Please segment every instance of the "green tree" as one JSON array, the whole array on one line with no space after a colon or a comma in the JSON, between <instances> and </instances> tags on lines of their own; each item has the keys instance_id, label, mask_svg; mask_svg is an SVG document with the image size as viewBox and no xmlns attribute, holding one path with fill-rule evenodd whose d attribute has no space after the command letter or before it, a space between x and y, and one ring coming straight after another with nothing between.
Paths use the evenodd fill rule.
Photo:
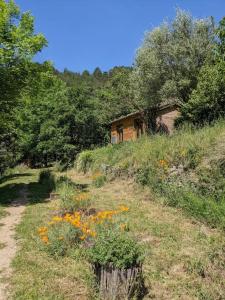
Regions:
<instances>
[{"instance_id":1,"label":"green tree","mask_svg":"<svg viewBox=\"0 0 225 300\"><path fill-rule=\"evenodd\" d=\"M66 144L66 132L59 126L57 127L55 123L55 118L63 115L64 107L67 103L67 89L65 84L59 78L55 76L52 68L50 64L46 63L42 65L34 64L30 68L29 76L27 80L27 84L23 91L21 98L21 104L16 113L19 139L20 152L23 153L23 159L28 160L31 165L46 165L61 156L62 144Z\"/></svg>"},{"instance_id":2,"label":"green tree","mask_svg":"<svg viewBox=\"0 0 225 300\"><path fill-rule=\"evenodd\" d=\"M206 61L211 59L211 55L214 44L214 25L212 19L195 19L190 15L184 11L178 10L175 18L171 23L165 22L160 26L147 33L144 40L143 44L137 52L134 68L131 78L131 80L135 94L136 100L140 107L146 108L158 106L159 104L172 98L177 98L183 102L187 102L193 89L196 87L199 71Z\"/></svg>"},{"instance_id":3,"label":"green tree","mask_svg":"<svg viewBox=\"0 0 225 300\"><path fill-rule=\"evenodd\" d=\"M182 115L179 121L190 121L196 124L203 124L206 122L210 122L220 117L225 117L225 16L220 22L218 28L216 29L217 37L217 44L215 50L214 62L203 66L200 72L196 89L192 93L189 102L183 105L182 110Z\"/></svg>"},{"instance_id":4,"label":"green tree","mask_svg":"<svg viewBox=\"0 0 225 300\"><path fill-rule=\"evenodd\" d=\"M33 166L47 166L52 163L58 161L67 166L74 161L76 154L82 150L103 144L107 135L106 127L105 129L100 112L98 99L91 96L89 88L84 86L76 87L68 87L55 73L52 67L47 63L43 65L34 64L30 74L30 80L23 92L21 106L17 113L18 126L20 135L19 143L21 151L23 154L23 159L28 161Z\"/></svg>"},{"instance_id":5,"label":"green tree","mask_svg":"<svg viewBox=\"0 0 225 300\"><path fill-rule=\"evenodd\" d=\"M19 155L16 150L16 130L14 122L14 110L18 103L17 101L24 86L26 81L26 77L32 57L46 45L46 41L43 35L39 34L34 34L34 18L28 13L21 13L19 9L12 0L8 1L0 0L0 92L0 173L2 173L6 167L14 163L17 159Z\"/></svg>"}]
</instances>

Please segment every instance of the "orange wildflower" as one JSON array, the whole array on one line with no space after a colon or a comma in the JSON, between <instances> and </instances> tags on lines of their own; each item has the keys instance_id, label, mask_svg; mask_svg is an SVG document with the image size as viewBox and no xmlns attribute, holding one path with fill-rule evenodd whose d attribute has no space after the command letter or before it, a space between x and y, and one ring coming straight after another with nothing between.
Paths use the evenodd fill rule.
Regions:
<instances>
[{"instance_id":1,"label":"orange wildflower","mask_svg":"<svg viewBox=\"0 0 225 300\"><path fill-rule=\"evenodd\" d=\"M45 235L41 237L42 241L46 244L49 244L49 241L48 236Z\"/></svg>"}]
</instances>

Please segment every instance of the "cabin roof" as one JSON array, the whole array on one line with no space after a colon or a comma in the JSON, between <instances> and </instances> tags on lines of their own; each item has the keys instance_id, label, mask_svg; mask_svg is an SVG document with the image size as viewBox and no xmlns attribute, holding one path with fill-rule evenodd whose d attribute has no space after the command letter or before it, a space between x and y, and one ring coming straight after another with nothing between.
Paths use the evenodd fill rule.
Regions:
<instances>
[{"instance_id":1,"label":"cabin roof","mask_svg":"<svg viewBox=\"0 0 225 300\"><path fill-rule=\"evenodd\" d=\"M108 124L112 124L116 122L121 121L126 118L135 116L141 114L145 112L145 110L138 110L140 111L136 111L126 115L120 116L120 117L113 120ZM178 102L174 100L172 101L174 102L168 102L170 101L164 102L158 107L157 111L160 111L167 108L178 107L180 106Z\"/></svg>"}]
</instances>

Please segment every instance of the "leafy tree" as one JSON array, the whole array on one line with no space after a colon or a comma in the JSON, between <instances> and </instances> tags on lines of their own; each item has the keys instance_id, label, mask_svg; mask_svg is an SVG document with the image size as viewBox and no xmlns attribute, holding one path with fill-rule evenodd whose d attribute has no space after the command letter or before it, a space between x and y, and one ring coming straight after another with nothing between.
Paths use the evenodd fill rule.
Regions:
<instances>
[{"instance_id":1,"label":"leafy tree","mask_svg":"<svg viewBox=\"0 0 225 300\"><path fill-rule=\"evenodd\" d=\"M84 72L82 74L76 73L66 70L62 73L56 71L56 73L61 79L67 83L67 86L77 89L83 88L81 89L85 92L85 96L91 101L98 103L99 111L100 116L101 114L102 123L106 127L110 120L117 117L122 114L126 114L136 109L134 101L130 100L134 98L130 94L130 84L129 77L133 68L127 67L122 66L120 67L115 67L107 72L101 72L100 68L96 68L92 74Z\"/></svg>"},{"instance_id":2,"label":"leafy tree","mask_svg":"<svg viewBox=\"0 0 225 300\"><path fill-rule=\"evenodd\" d=\"M183 102L187 102L192 91L196 87L199 71L206 61L211 59L211 55L214 44L214 25L212 19L195 19L184 11L178 10L175 19L170 23L166 22L146 34L143 44L137 52L134 68L131 79L137 102L140 107L148 108L157 106L162 102L172 98L177 98Z\"/></svg>"},{"instance_id":3,"label":"leafy tree","mask_svg":"<svg viewBox=\"0 0 225 300\"><path fill-rule=\"evenodd\" d=\"M55 123L56 111L54 110L58 109L58 118L64 112L59 110L62 109L67 100L67 90L65 84L54 75L51 65L45 63L44 65L34 64L31 66L26 88L24 88L22 95L21 105L17 111L17 125L19 129L19 142L20 150L23 154L23 159L28 160L31 165L47 165L49 161L56 160L58 156L61 156L62 144L66 144L66 132L61 129L60 127L56 128Z\"/></svg>"},{"instance_id":4,"label":"leafy tree","mask_svg":"<svg viewBox=\"0 0 225 300\"><path fill-rule=\"evenodd\" d=\"M97 96L99 99L101 106L101 110L104 117L105 115L105 121L106 123L113 119L122 115L125 115L137 109L134 102L132 101L133 97L131 94L129 77L132 71L132 67L126 67L122 66L120 67L115 67L108 72L108 79L105 83L103 87L97 92Z\"/></svg>"},{"instance_id":5,"label":"leafy tree","mask_svg":"<svg viewBox=\"0 0 225 300\"><path fill-rule=\"evenodd\" d=\"M218 28L216 29L216 33L218 37L217 50L217 57L216 55L217 60L225 61L225 17L223 17L219 24Z\"/></svg>"},{"instance_id":6,"label":"leafy tree","mask_svg":"<svg viewBox=\"0 0 225 300\"><path fill-rule=\"evenodd\" d=\"M25 80L29 67L29 63L34 55L46 45L46 41L43 35L39 34L34 34L34 18L28 13L21 13L19 9L12 0L8 1L0 0L0 81L0 152L0 173L2 173L6 167L12 164L17 159L19 155L16 151L16 131L13 114L21 91L25 84Z\"/></svg>"},{"instance_id":7,"label":"leafy tree","mask_svg":"<svg viewBox=\"0 0 225 300\"><path fill-rule=\"evenodd\" d=\"M93 77L97 79L97 80L101 80L102 74L102 72L100 68L99 67L95 68L95 69L93 73Z\"/></svg>"},{"instance_id":8,"label":"leafy tree","mask_svg":"<svg viewBox=\"0 0 225 300\"><path fill-rule=\"evenodd\" d=\"M17 113L18 126L20 134L20 147L23 154L23 159L27 160L33 166L47 166L56 161L60 161L63 165L68 165L74 161L76 155L79 151L99 145L104 142L106 134L105 128L102 124L102 119L99 113L99 102L94 98L90 98L90 92L88 88L84 86L71 88L66 86L64 82L54 74L54 69L47 63L43 65L35 64L30 74L30 82L23 91L22 102L23 104Z\"/></svg>"},{"instance_id":9,"label":"leafy tree","mask_svg":"<svg viewBox=\"0 0 225 300\"><path fill-rule=\"evenodd\" d=\"M206 122L210 122L220 117L225 117L225 16L220 22L218 27L216 31L218 37L217 42L215 54L214 63L208 64L202 67L199 75L198 82L196 89L192 92L191 97L189 102L183 105L182 110L182 115L180 121L190 121L196 124L203 124Z\"/></svg>"},{"instance_id":10,"label":"leafy tree","mask_svg":"<svg viewBox=\"0 0 225 300\"><path fill-rule=\"evenodd\" d=\"M198 83L196 89L192 93L190 101L182 106L182 115L179 121L190 121L196 124L203 125L216 119L220 117L225 117L225 62L221 62L214 65L207 65L202 68L199 76Z\"/></svg>"}]
</instances>

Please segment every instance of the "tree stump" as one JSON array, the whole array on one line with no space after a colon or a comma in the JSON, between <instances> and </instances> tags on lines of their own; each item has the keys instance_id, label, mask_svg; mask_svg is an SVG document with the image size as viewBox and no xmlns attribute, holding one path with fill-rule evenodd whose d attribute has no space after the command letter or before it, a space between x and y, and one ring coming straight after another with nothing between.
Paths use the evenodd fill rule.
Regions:
<instances>
[{"instance_id":1,"label":"tree stump","mask_svg":"<svg viewBox=\"0 0 225 300\"><path fill-rule=\"evenodd\" d=\"M99 285L100 298L106 300L120 300L131 299L134 295L138 296L141 291L140 290L143 285L142 266L136 266L126 269L119 269L112 266L113 265L101 266L96 264L94 267L94 272L96 276L98 285Z\"/></svg>"}]
</instances>

